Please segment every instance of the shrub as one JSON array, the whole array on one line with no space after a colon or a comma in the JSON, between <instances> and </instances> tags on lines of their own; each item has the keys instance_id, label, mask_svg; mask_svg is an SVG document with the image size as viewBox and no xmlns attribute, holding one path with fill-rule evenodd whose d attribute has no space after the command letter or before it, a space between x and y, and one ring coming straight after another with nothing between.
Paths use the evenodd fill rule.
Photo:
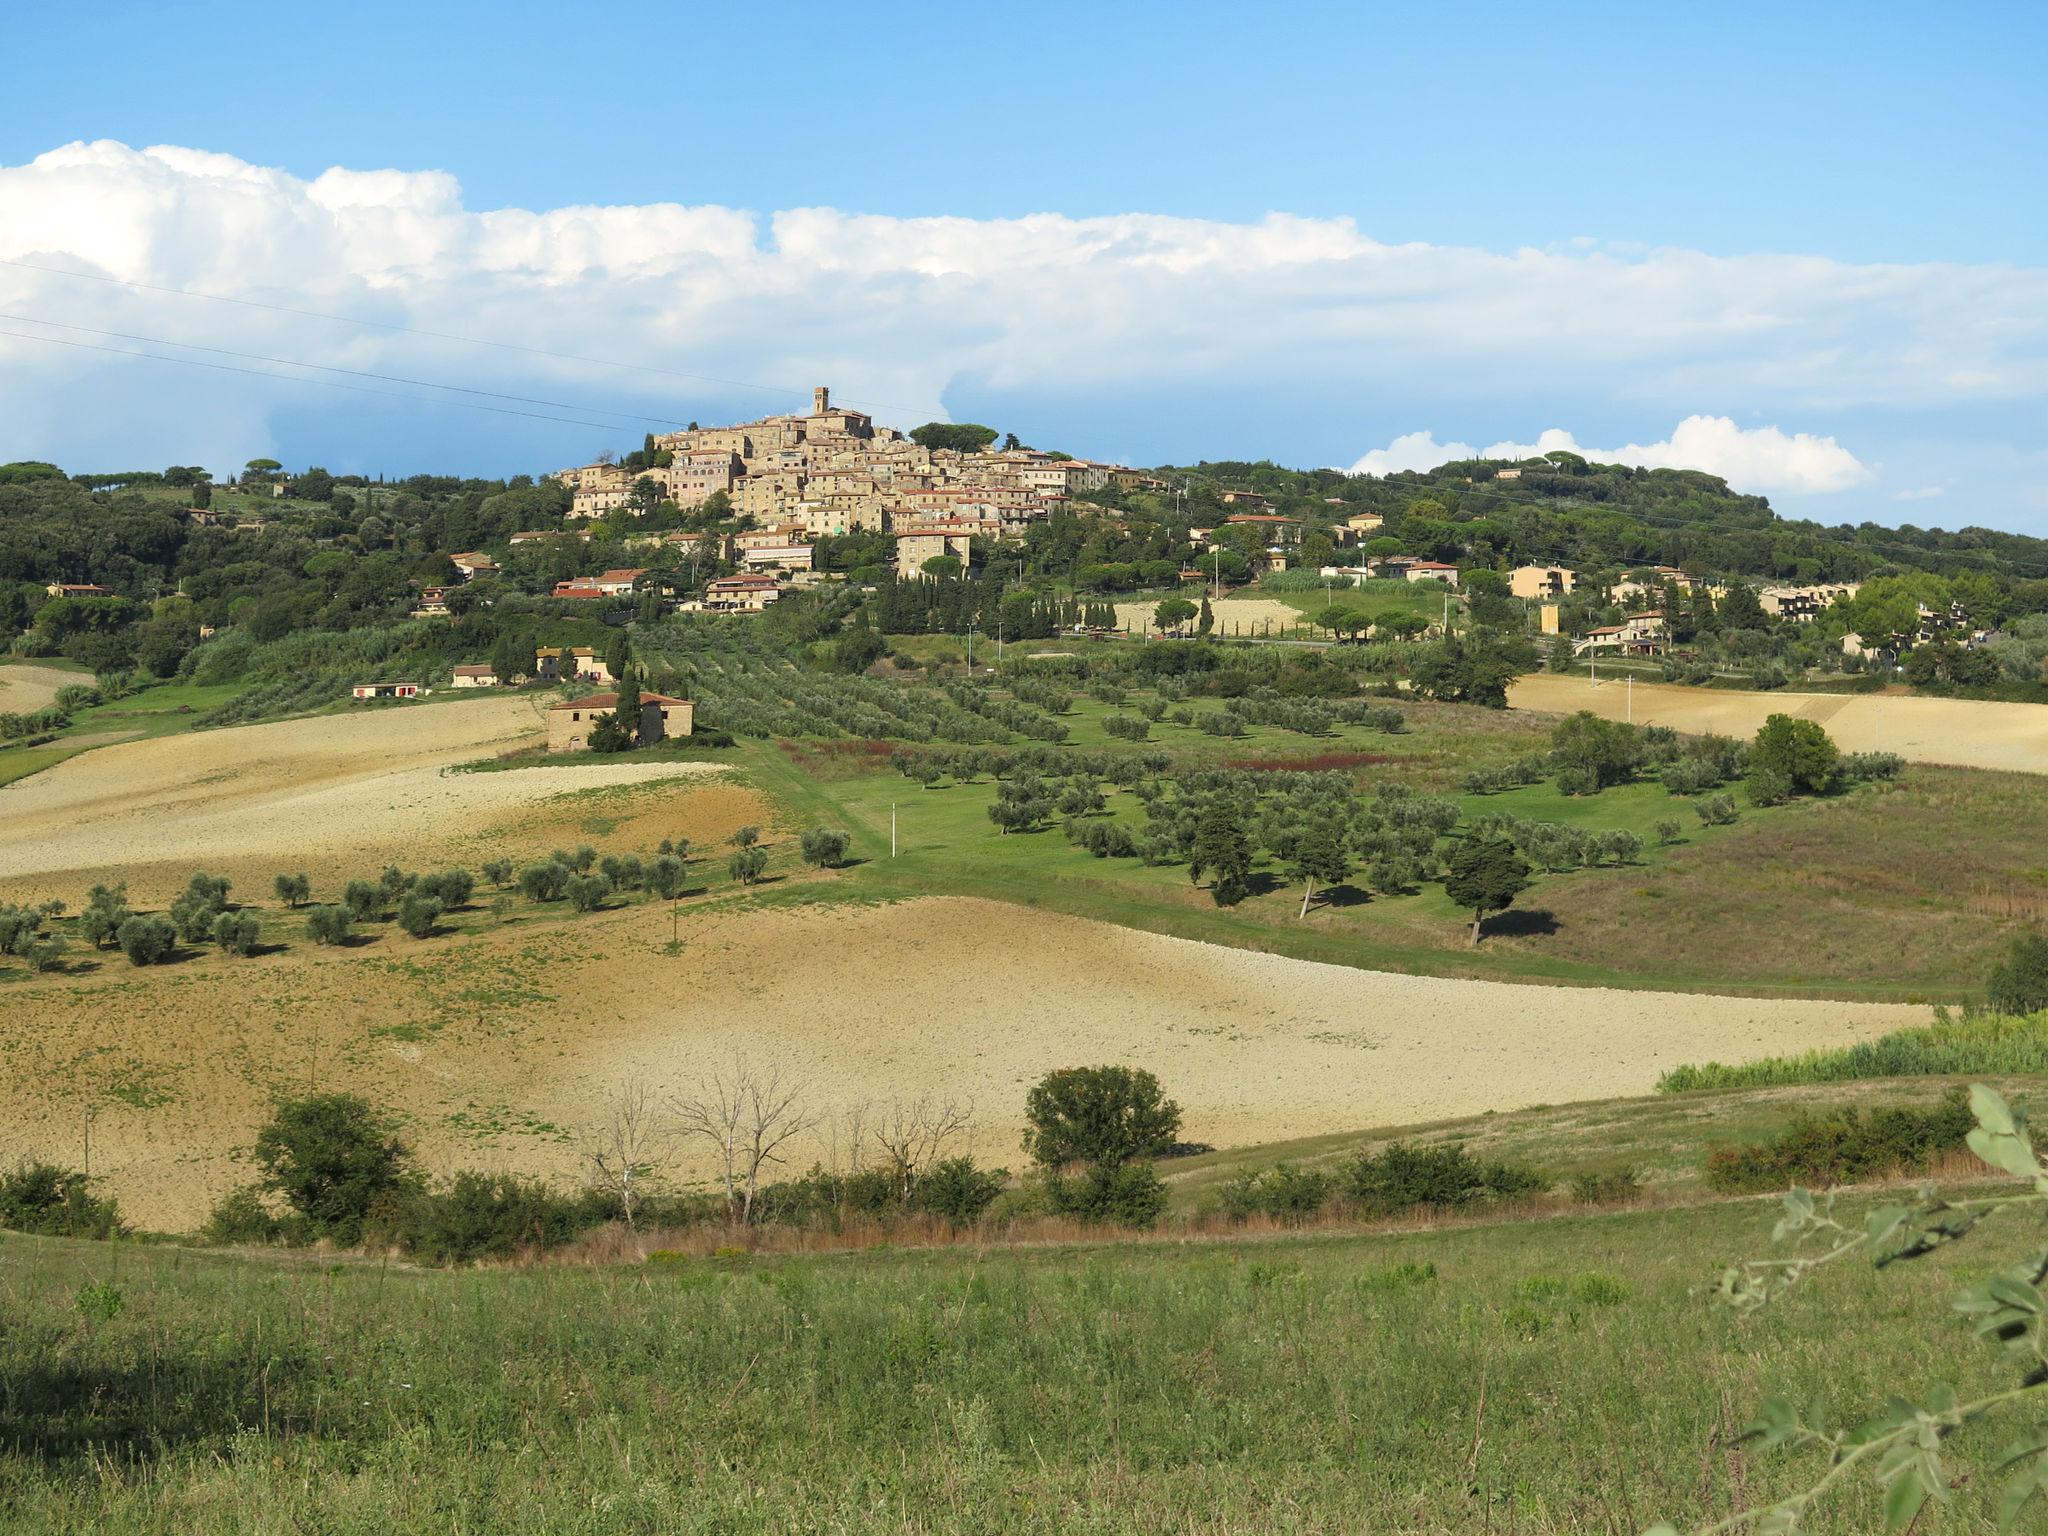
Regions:
<instances>
[{"instance_id":1,"label":"shrub","mask_svg":"<svg viewBox=\"0 0 2048 1536\"><path fill-rule=\"evenodd\" d=\"M1723 776L1714 762L1705 756L1682 756L1662 766L1661 781L1673 794L1690 796L1715 788L1723 782Z\"/></svg>"},{"instance_id":2,"label":"shrub","mask_svg":"<svg viewBox=\"0 0 2048 1536\"><path fill-rule=\"evenodd\" d=\"M1055 1212L1087 1221L1109 1223L1145 1229L1155 1224L1167 1205L1166 1187L1149 1161L1132 1161L1119 1164L1096 1164L1077 1175L1048 1174L1046 1189L1048 1206Z\"/></svg>"},{"instance_id":3,"label":"shrub","mask_svg":"<svg viewBox=\"0 0 2048 1536\"><path fill-rule=\"evenodd\" d=\"M850 843L849 835L843 831L819 827L807 830L802 834L800 842L802 856L806 863L814 867L834 867L844 862Z\"/></svg>"},{"instance_id":4,"label":"shrub","mask_svg":"<svg viewBox=\"0 0 2048 1536\"><path fill-rule=\"evenodd\" d=\"M1862 752L1845 754L1839 759L1838 772L1843 779L1850 782L1895 780L1904 771L1905 759L1898 754L1887 752Z\"/></svg>"},{"instance_id":5,"label":"shrub","mask_svg":"<svg viewBox=\"0 0 2048 1536\"><path fill-rule=\"evenodd\" d=\"M342 907L353 921L366 921L381 914L385 908L383 892L377 884L363 880L351 880L345 885L342 897Z\"/></svg>"},{"instance_id":6,"label":"shrub","mask_svg":"<svg viewBox=\"0 0 2048 1536\"><path fill-rule=\"evenodd\" d=\"M1704 1165L1708 1187L1724 1192L1761 1192L1786 1188L1792 1184L1825 1186L1888 1174L1924 1171L1938 1154L1962 1149L1976 1120L1960 1087L1932 1108L1891 1107L1865 1112L1852 1106L1797 1118L1785 1131L1766 1141L1722 1146L1711 1151Z\"/></svg>"},{"instance_id":7,"label":"shrub","mask_svg":"<svg viewBox=\"0 0 2048 1536\"><path fill-rule=\"evenodd\" d=\"M31 1235L108 1239L123 1233L116 1199L92 1196L87 1175L38 1160L24 1160L0 1177L0 1227Z\"/></svg>"},{"instance_id":8,"label":"shrub","mask_svg":"<svg viewBox=\"0 0 2048 1536\"><path fill-rule=\"evenodd\" d=\"M1682 830L1681 825L1678 821L1670 819L1659 819L1653 826L1660 845L1669 845L1676 841Z\"/></svg>"},{"instance_id":9,"label":"shrub","mask_svg":"<svg viewBox=\"0 0 2048 1536\"><path fill-rule=\"evenodd\" d=\"M474 892L475 880L467 869L453 868L421 878L415 887L418 892L440 901L445 910L455 910L467 906Z\"/></svg>"},{"instance_id":10,"label":"shrub","mask_svg":"<svg viewBox=\"0 0 2048 1536\"><path fill-rule=\"evenodd\" d=\"M752 885L765 870L767 862L766 850L756 846L745 846L735 850L727 863L730 876L744 885Z\"/></svg>"},{"instance_id":11,"label":"shrub","mask_svg":"<svg viewBox=\"0 0 2048 1536\"><path fill-rule=\"evenodd\" d=\"M531 901L544 902L559 900L565 895L572 868L565 862L551 859L546 862L527 866L520 872L518 884L521 894Z\"/></svg>"},{"instance_id":12,"label":"shrub","mask_svg":"<svg viewBox=\"0 0 2048 1536\"><path fill-rule=\"evenodd\" d=\"M1939 1009L1933 1025L1905 1029L1847 1047L1755 1060L1734 1067L1716 1063L1677 1066L1658 1080L1658 1092L1830 1082L1921 1075L2048 1075L2048 1019L1968 1012L1957 1018Z\"/></svg>"},{"instance_id":13,"label":"shrub","mask_svg":"<svg viewBox=\"0 0 2048 1536\"><path fill-rule=\"evenodd\" d=\"M223 914L215 921L213 937L226 954L246 956L252 953L260 941L261 924L255 912L245 910Z\"/></svg>"},{"instance_id":14,"label":"shrub","mask_svg":"<svg viewBox=\"0 0 2048 1536\"><path fill-rule=\"evenodd\" d=\"M1244 1171L1224 1190L1223 1209L1234 1219L1241 1220L1260 1213L1284 1222L1301 1223L1320 1213L1333 1193L1337 1182L1331 1174L1323 1170L1302 1169L1283 1163L1257 1173Z\"/></svg>"},{"instance_id":15,"label":"shrub","mask_svg":"<svg viewBox=\"0 0 2048 1536\"><path fill-rule=\"evenodd\" d=\"M1148 739L1151 721L1142 716L1124 715L1119 714L1105 717L1102 722L1103 729L1108 735L1121 740L1140 741Z\"/></svg>"},{"instance_id":16,"label":"shrub","mask_svg":"<svg viewBox=\"0 0 2048 1536\"><path fill-rule=\"evenodd\" d=\"M175 897L168 908L168 916L179 940L188 943L200 942L210 938L217 911L205 898L188 890Z\"/></svg>"},{"instance_id":17,"label":"shrub","mask_svg":"<svg viewBox=\"0 0 2048 1536\"><path fill-rule=\"evenodd\" d=\"M305 873L276 875L273 884L274 893L289 907L296 908L310 899L310 879Z\"/></svg>"},{"instance_id":18,"label":"shrub","mask_svg":"<svg viewBox=\"0 0 2048 1536\"><path fill-rule=\"evenodd\" d=\"M978 1168L971 1157L961 1156L940 1161L931 1166L911 1190L910 1202L913 1208L959 1227L970 1226L978 1222L1002 1190L1004 1175L1001 1170L986 1170Z\"/></svg>"},{"instance_id":19,"label":"shrub","mask_svg":"<svg viewBox=\"0 0 2048 1536\"><path fill-rule=\"evenodd\" d=\"M1573 1199L1586 1204L1604 1204L1619 1203L1636 1198L1642 1192L1639 1172L1631 1166L1604 1172L1582 1172L1570 1178L1569 1187Z\"/></svg>"},{"instance_id":20,"label":"shrub","mask_svg":"<svg viewBox=\"0 0 2048 1536\"><path fill-rule=\"evenodd\" d=\"M1989 979L1990 1000L1993 1007L2003 1013L2018 1015L2034 1013L2048 1008L2048 938L2038 933L2026 932L2015 936L2004 958L1995 965Z\"/></svg>"},{"instance_id":21,"label":"shrub","mask_svg":"<svg viewBox=\"0 0 2048 1536\"><path fill-rule=\"evenodd\" d=\"M1704 825L1731 825L1737 818L1737 810L1733 796L1723 793L1708 796L1694 803L1695 812Z\"/></svg>"},{"instance_id":22,"label":"shrub","mask_svg":"<svg viewBox=\"0 0 2048 1536\"><path fill-rule=\"evenodd\" d=\"M206 1242L218 1244L266 1244L278 1242L285 1233L285 1225L270 1209L264 1198L264 1187L258 1183L237 1188L215 1204L200 1229L199 1236Z\"/></svg>"},{"instance_id":23,"label":"shrub","mask_svg":"<svg viewBox=\"0 0 2048 1536\"><path fill-rule=\"evenodd\" d=\"M503 858L494 858L483 862L481 866L482 876L494 886L502 889L509 884L512 878L513 866L511 861Z\"/></svg>"},{"instance_id":24,"label":"shrub","mask_svg":"<svg viewBox=\"0 0 2048 1536\"><path fill-rule=\"evenodd\" d=\"M281 1195L304 1220L311 1235L351 1244L360 1239L372 1214L390 1208L412 1187L408 1149L386 1120L363 1099L349 1094L326 1094L282 1102L256 1137L252 1153L264 1174L263 1187Z\"/></svg>"},{"instance_id":25,"label":"shrub","mask_svg":"<svg viewBox=\"0 0 2048 1536\"><path fill-rule=\"evenodd\" d=\"M348 908L336 905L313 907L307 914L307 927L309 935L316 944L331 946L345 943L350 934L351 920Z\"/></svg>"},{"instance_id":26,"label":"shrub","mask_svg":"<svg viewBox=\"0 0 2048 1536\"><path fill-rule=\"evenodd\" d=\"M543 1250L561 1245L603 1217L593 1204L558 1194L539 1181L466 1171L457 1173L441 1191L415 1193L403 1203L398 1236L408 1254L435 1264L463 1263L486 1257L508 1257L522 1250Z\"/></svg>"},{"instance_id":27,"label":"shrub","mask_svg":"<svg viewBox=\"0 0 2048 1536\"><path fill-rule=\"evenodd\" d=\"M131 916L121 922L117 931L117 941L123 953L133 965L141 966L160 963L172 953L178 940L177 932L172 923L157 917Z\"/></svg>"},{"instance_id":28,"label":"shrub","mask_svg":"<svg viewBox=\"0 0 2048 1536\"><path fill-rule=\"evenodd\" d=\"M1468 1154L1462 1144L1415 1146L1396 1142L1377 1155L1363 1154L1354 1161L1345 1174L1345 1191L1366 1213L1386 1215L1419 1207L1450 1208L1483 1201L1527 1198L1545 1191L1552 1181L1532 1168L1503 1161L1483 1161Z\"/></svg>"},{"instance_id":29,"label":"shrub","mask_svg":"<svg viewBox=\"0 0 2048 1536\"><path fill-rule=\"evenodd\" d=\"M573 908L580 913L589 913L600 909L612 893L612 883L602 873L586 875L573 875L566 881L566 894Z\"/></svg>"},{"instance_id":30,"label":"shrub","mask_svg":"<svg viewBox=\"0 0 2048 1536\"><path fill-rule=\"evenodd\" d=\"M444 910L442 902L436 897L417 891L407 895L398 908L397 921L403 932L416 939L424 939L432 934Z\"/></svg>"},{"instance_id":31,"label":"shrub","mask_svg":"<svg viewBox=\"0 0 2048 1536\"><path fill-rule=\"evenodd\" d=\"M1745 781L1745 789L1752 804L1762 807L1777 806L1791 799L1793 788L1791 779L1781 769L1765 764L1759 764L1752 767Z\"/></svg>"},{"instance_id":32,"label":"shrub","mask_svg":"<svg viewBox=\"0 0 2048 1536\"><path fill-rule=\"evenodd\" d=\"M1789 792L1822 793L1828 788L1839 757L1838 749L1818 722L1782 714L1772 714L1758 731L1750 752L1750 771L1752 780L1759 768L1771 770L1789 786Z\"/></svg>"}]
</instances>

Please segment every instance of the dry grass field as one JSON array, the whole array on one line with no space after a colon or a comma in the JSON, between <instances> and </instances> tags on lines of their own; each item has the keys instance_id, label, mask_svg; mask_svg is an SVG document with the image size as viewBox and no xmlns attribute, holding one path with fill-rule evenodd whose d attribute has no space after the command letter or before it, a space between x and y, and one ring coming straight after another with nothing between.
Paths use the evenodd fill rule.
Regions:
<instances>
[{"instance_id":1,"label":"dry grass field","mask_svg":"<svg viewBox=\"0 0 2048 1536\"><path fill-rule=\"evenodd\" d=\"M233 1161L280 1092L344 1087L398 1110L431 1169L486 1166L573 1177L578 1130L597 1120L608 1086L630 1079L684 1084L742 1054L802 1080L817 1111L929 1092L974 1101L984 1159L1014 1164L1025 1088L1049 1068L1117 1060L1155 1069L1186 1108L1188 1135L1223 1146L1651 1089L1659 1073L1685 1060L1731 1060L1851 1041L1924 1019L1920 1007L1563 989L1373 973L1213 946L987 902L936 897L897 904L686 908L681 953L665 953L671 924L661 907L631 906L580 920L542 916L420 942L389 934L344 952L304 945L238 962L215 953L158 971L136 971L114 956L93 973L10 983L0 1021L2 1158L33 1152L79 1162L87 1107L97 1105L92 1166L140 1222L183 1229L246 1173Z\"/></svg>"},{"instance_id":2,"label":"dry grass field","mask_svg":"<svg viewBox=\"0 0 2048 1536\"><path fill-rule=\"evenodd\" d=\"M1276 631L1301 625L1304 617L1298 609L1276 599L1259 597L1229 597L1212 607L1220 626L1226 624L1238 631L1251 634L1259 625L1269 625ZM1119 625L1141 630L1151 626L1153 613L1159 599L1139 602L1120 602L1114 605ZM1199 602L1201 593L1189 592L1190 600Z\"/></svg>"},{"instance_id":3,"label":"dry grass field","mask_svg":"<svg viewBox=\"0 0 2048 1536\"><path fill-rule=\"evenodd\" d=\"M1819 721L1844 751L1891 751L1917 762L2038 773L2048 772L2048 706L1893 695L1808 694L1789 691L1748 692L1656 684L1603 680L1596 686L1584 677L1543 674L1521 678L1510 690L1510 704L1514 709L1566 713L1585 709L1607 718L1668 726L1686 732L1751 737L1770 714L1783 713Z\"/></svg>"},{"instance_id":4,"label":"dry grass field","mask_svg":"<svg viewBox=\"0 0 2048 1536\"><path fill-rule=\"evenodd\" d=\"M92 681L89 677L78 672L31 662L14 662L0 666L0 712L25 713L43 708L55 702L57 691L64 685Z\"/></svg>"}]
</instances>

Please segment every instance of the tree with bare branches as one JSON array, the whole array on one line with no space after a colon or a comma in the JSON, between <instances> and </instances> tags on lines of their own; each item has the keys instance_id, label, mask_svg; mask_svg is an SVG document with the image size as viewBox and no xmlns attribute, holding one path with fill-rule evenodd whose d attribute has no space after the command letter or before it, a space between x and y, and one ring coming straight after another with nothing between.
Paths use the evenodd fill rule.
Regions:
<instances>
[{"instance_id":1,"label":"tree with bare branches","mask_svg":"<svg viewBox=\"0 0 2048 1536\"><path fill-rule=\"evenodd\" d=\"M922 1097L909 1101L898 1099L878 1111L873 1132L895 1181L897 1200L907 1203L914 1185L930 1167L940 1160L948 1145L969 1131L972 1123L972 1104Z\"/></svg>"},{"instance_id":2,"label":"tree with bare branches","mask_svg":"<svg viewBox=\"0 0 2048 1536\"><path fill-rule=\"evenodd\" d=\"M659 1093L643 1079L620 1082L607 1095L603 1119L590 1132L583 1152L592 1184L618 1200L622 1218L629 1229L636 1227L635 1203L641 1184L654 1177L673 1154L676 1133L669 1123Z\"/></svg>"},{"instance_id":3,"label":"tree with bare branches","mask_svg":"<svg viewBox=\"0 0 2048 1536\"><path fill-rule=\"evenodd\" d=\"M764 1168L782 1162L782 1148L817 1123L800 1105L801 1084L785 1083L778 1068L758 1069L736 1056L728 1068L703 1080L694 1091L671 1096L668 1106L673 1127L682 1137L709 1142L714 1149L731 1220L737 1225L751 1222Z\"/></svg>"}]
</instances>

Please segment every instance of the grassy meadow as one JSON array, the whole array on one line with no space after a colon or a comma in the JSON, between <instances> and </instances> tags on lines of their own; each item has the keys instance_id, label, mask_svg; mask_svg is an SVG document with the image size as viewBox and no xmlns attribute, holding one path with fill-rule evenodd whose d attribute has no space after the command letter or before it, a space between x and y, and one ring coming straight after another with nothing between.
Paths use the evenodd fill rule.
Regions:
<instances>
[{"instance_id":1,"label":"grassy meadow","mask_svg":"<svg viewBox=\"0 0 2048 1536\"><path fill-rule=\"evenodd\" d=\"M1749 1320L1704 1299L1721 1262L1766 1251L1771 1205L1742 1201L1384 1235L1263 1236L1234 1240L682 1259L611 1268L544 1267L428 1274L361 1260L235 1256L161 1247L0 1238L0 1518L20 1533L766 1532L1634 1532L1663 1517L1691 1523L1811 1481L1814 1461L1742 1453L1729 1442L1767 1392L1854 1416L1937 1375L1965 1393L2000 1381L1996 1356L1943 1314L1945 1296L2011 1244L1995 1231L1896 1272L1842 1265ZM1844 1536L1878 1527L1875 1490L1853 1482L1807 1528ZM1989 1530L1990 1478L1960 1485L1940 1529ZM1959 1470L1983 1468L2012 1426L1966 1430L1951 1445Z\"/></svg>"}]
</instances>

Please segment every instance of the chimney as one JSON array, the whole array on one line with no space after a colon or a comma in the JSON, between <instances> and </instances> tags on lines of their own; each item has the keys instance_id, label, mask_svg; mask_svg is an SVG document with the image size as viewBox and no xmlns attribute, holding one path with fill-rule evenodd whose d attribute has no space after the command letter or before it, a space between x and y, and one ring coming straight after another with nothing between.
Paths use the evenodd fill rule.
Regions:
<instances>
[{"instance_id":1,"label":"chimney","mask_svg":"<svg viewBox=\"0 0 2048 1536\"><path fill-rule=\"evenodd\" d=\"M814 415L823 415L827 413L829 408L829 388L824 386L814 387Z\"/></svg>"}]
</instances>

